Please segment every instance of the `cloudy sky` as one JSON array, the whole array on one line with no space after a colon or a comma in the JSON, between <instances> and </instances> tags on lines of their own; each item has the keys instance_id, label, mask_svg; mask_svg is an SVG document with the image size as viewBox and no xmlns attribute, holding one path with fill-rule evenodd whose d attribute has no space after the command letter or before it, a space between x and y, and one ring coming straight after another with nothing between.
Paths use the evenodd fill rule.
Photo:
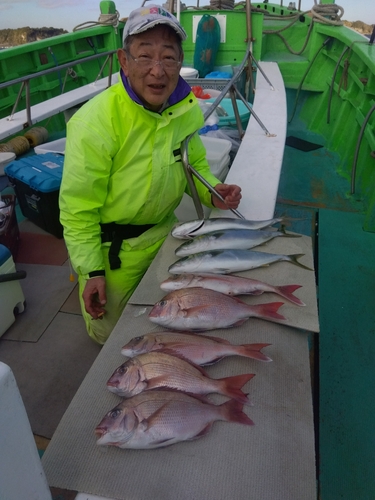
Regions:
<instances>
[{"instance_id":1,"label":"cloudy sky","mask_svg":"<svg viewBox=\"0 0 375 500\"><path fill-rule=\"evenodd\" d=\"M26 27L47 27L62 28L70 31L79 24L89 21L97 21L100 15L99 0L0 0L0 29ZM370 24L375 24L375 0L339 0L335 3L345 9L343 19L350 21L360 20ZM116 7L122 17L126 17L132 9L140 7L142 0L116 0ZM309 10L313 4L313 0L302 0L302 10ZM195 1L185 0L186 5L196 5ZM284 5L288 5L288 0L284 0ZM204 6L204 0L199 3ZM160 3L156 1L152 3Z\"/></svg>"}]
</instances>

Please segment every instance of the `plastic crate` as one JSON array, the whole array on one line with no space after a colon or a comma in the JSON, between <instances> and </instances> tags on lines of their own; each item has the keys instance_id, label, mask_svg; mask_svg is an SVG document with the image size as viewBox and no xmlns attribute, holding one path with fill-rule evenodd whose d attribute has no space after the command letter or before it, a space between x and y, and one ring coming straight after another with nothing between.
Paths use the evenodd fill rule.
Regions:
<instances>
[{"instance_id":1,"label":"plastic crate","mask_svg":"<svg viewBox=\"0 0 375 500\"><path fill-rule=\"evenodd\" d=\"M52 153L45 154L26 157L23 159L17 160L6 166L5 172L14 188L22 213L27 218L46 231L59 238L63 238L63 228L59 220L59 208L58 201L62 175L64 156Z\"/></svg>"}]
</instances>

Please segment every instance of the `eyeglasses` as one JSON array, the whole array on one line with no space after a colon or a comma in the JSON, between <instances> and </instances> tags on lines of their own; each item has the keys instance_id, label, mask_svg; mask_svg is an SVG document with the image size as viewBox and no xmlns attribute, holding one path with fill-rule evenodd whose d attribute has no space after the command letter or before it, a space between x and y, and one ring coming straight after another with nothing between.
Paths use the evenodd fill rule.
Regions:
<instances>
[{"instance_id":1,"label":"eyeglasses","mask_svg":"<svg viewBox=\"0 0 375 500\"><path fill-rule=\"evenodd\" d=\"M182 62L176 60L171 57L164 58L163 60L154 60L147 56L142 56L136 59L130 52L126 51L126 52L134 61L139 67L145 70L149 70L158 64L166 70L175 70L179 68Z\"/></svg>"}]
</instances>

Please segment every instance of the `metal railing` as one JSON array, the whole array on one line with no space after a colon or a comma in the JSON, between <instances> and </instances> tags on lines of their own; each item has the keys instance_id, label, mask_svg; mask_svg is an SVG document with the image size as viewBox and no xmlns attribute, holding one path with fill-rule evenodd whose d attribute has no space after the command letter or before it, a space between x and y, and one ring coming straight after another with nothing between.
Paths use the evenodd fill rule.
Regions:
<instances>
[{"instance_id":1,"label":"metal railing","mask_svg":"<svg viewBox=\"0 0 375 500\"><path fill-rule=\"evenodd\" d=\"M245 55L240 65L235 73L225 86L210 108L205 112L204 116L205 122L217 108L226 95L229 93L231 99L237 126L241 140L243 135L242 126L237 104L236 95L245 105L261 127L267 136L272 136L253 110L251 106L237 88L237 84L243 72L251 62L255 63L256 67L262 74L270 86L271 90L275 89L253 57L250 49L251 45L251 41L249 41ZM225 201L212 185L207 182L194 168L189 161L188 149L189 143L194 134L190 134L182 143L181 148L182 163L197 214L199 219L204 219L204 214L203 207L198 194L193 178L194 177L200 181L211 193L225 203ZM240 218L244 218L244 216L234 209L230 209L234 214Z\"/></svg>"},{"instance_id":2,"label":"metal railing","mask_svg":"<svg viewBox=\"0 0 375 500\"><path fill-rule=\"evenodd\" d=\"M94 83L99 79L109 61L108 87L112 85L113 55L118 51L114 50L85 57L72 62L61 64L45 70L22 77L17 78L0 84L0 90L15 85L22 83L10 116L6 119L11 122L16 111L23 93L25 90L26 104L25 110L28 124L32 123L30 95L30 81L36 78L66 69L68 73L73 66L91 61L102 57L106 57L105 61L101 67L95 80Z\"/></svg>"}]
</instances>

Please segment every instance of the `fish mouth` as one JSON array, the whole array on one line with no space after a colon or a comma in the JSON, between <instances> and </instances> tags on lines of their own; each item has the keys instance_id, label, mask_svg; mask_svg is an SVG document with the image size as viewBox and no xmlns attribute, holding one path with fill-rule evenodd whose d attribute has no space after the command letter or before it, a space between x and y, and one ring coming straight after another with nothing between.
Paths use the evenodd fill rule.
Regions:
<instances>
[{"instance_id":1,"label":"fish mouth","mask_svg":"<svg viewBox=\"0 0 375 500\"><path fill-rule=\"evenodd\" d=\"M100 440L107 433L107 429L106 429L102 427L97 427L94 432L96 437Z\"/></svg>"},{"instance_id":2,"label":"fish mouth","mask_svg":"<svg viewBox=\"0 0 375 500\"><path fill-rule=\"evenodd\" d=\"M109 391L116 394L118 391L118 384L116 383L111 383L107 382L107 387Z\"/></svg>"}]
</instances>

